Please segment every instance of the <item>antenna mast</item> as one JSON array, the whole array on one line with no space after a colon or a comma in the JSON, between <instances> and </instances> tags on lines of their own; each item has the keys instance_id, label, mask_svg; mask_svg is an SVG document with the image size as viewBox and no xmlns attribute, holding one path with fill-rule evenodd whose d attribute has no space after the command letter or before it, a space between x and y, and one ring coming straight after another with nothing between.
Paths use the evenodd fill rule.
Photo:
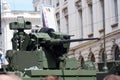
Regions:
<instances>
[{"instance_id":1,"label":"antenna mast","mask_svg":"<svg viewBox=\"0 0 120 80\"><path fill-rule=\"evenodd\" d=\"M105 22L105 3L104 5L105 1L103 0L103 30L104 28L103 38L104 50L103 54L104 58L104 67L103 68L106 72L108 70L107 66L107 62L106 57L107 59L106 48L106 35Z\"/></svg>"}]
</instances>

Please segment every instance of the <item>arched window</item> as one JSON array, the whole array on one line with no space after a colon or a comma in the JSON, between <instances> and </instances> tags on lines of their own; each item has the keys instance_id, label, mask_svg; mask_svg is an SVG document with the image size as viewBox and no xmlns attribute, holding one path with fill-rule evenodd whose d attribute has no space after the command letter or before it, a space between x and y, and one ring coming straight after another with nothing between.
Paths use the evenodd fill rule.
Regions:
<instances>
[{"instance_id":1,"label":"arched window","mask_svg":"<svg viewBox=\"0 0 120 80\"><path fill-rule=\"evenodd\" d=\"M78 60L80 64L80 66L81 68L83 63L84 65L84 60L83 56L80 55L78 59Z\"/></svg>"},{"instance_id":2,"label":"arched window","mask_svg":"<svg viewBox=\"0 0 120 80\"><path fill-rule=\"evenodd\" d=\"M112 47L112 54L114 54L114 60L120 60L120 50L118 45L116 44L115 43Z\"/></svg>"},{"instance_id":3,"label":"arched window","mask_svg":"<svg viewBox=\"0 0 120 80\"><path fill-rule=\"evenodd\" d=\"M95 57L93 53L91 51L88 56L88 59L93 62L95 62Z\"/></svg>"}]
</instances>

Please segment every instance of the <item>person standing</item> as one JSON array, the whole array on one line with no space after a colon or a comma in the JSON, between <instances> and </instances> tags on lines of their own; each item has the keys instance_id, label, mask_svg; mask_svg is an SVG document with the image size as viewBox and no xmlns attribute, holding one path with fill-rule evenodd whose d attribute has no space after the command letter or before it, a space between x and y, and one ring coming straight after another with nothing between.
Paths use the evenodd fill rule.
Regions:
<instances>
[{"instance_id":1,"label":"person standing","mask_svg":"<svg viewBox=\"0 0 120 80\"><path fill-rule=\"evenodd\" d=\"M0 51L0 71L1 71L5 70L5 66L7 66L9 64L5 57L6 56L4 56L2 51Z\"/></svg>"}]
</instances>

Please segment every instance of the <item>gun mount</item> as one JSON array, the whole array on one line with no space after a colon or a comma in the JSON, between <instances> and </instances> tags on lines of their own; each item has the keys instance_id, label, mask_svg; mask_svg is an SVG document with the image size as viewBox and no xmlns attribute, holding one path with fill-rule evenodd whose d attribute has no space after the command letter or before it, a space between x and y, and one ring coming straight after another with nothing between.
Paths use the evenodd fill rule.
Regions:
<instances>
[{"instance_id":1,"label":"gun mount","mask_svg":"<svg viewBox=\"0 0 120 80\"><path fill-rule=\"evenodd\" d=\"M12 40L13 50L8 50L7 53L6 57L8 58L9 63L8 70L13 71L19 71L25 73L23 74L29 76L28 80L43 80L43 77L47 75L53 74L54 75L62 76L63 78L63 79L60 80L79 80L79 79L75 77L85 77L89 79L90 78L92 79L90 80L95 80L96 76L96 70L90 71L89 70L81 71L76 70L76 69L79 65L76 59L67 59L67 56L66 56L69 50L70 44L72 42L84 41L91 40L99 40L99 38L94 38L76 39L70 39L71 37L70 35L62 34L54 31L53 29L44 27L40 29L41 30L37 33L30 33L28 34L23 31L27 29L31 29L32 24L30 23L32 22L25 22L23 18L19 18L17 22L10 23L10 29L12 30L16 30L16 31L13 36ZM70 64L72 61L72 66L68 65L67 67L67 61L70 61ZM88 62L87 65L91 64L92 63ZM24 79L27 80L26 78L22 76L24 80ZM64 77L69 77L66 79ZM34 78L37 77L36 79ZM72 70L73 69L75 70ZM74 77L76 78L73 78Z\"/></svg>"},{"instance_id":2,"label":"gun mount","mask_svg":"<svg viewBox=\"0 0 120 80\"><path fill-rule=\"evenodd\" d=\"M94 38L78 39L72 39L71 41L70 36L71 35L67 35L55 32L54 30L50 28L46 28L46 27L41 29L39 33L32 33L28 34L23 31L26 29L30 29L31 27L31 23L27 21L26 23L21 17L19 20L18 18L18 22L16 22L10 23L10 29L14 30L18 30L14 35L12 39L13 49L13 50L20 51L37 51L42 48L42 50L45 54L47 61L48 67L44 67L43 65L44 68L53 69L60 69L60 64L61 62L65 63L65 58L64 58L68 51L69 50L70 42L84 41L89 40L99 40L99 38ZM51 64L52 62L52 66Z\"/></svg>"}]
</instances>

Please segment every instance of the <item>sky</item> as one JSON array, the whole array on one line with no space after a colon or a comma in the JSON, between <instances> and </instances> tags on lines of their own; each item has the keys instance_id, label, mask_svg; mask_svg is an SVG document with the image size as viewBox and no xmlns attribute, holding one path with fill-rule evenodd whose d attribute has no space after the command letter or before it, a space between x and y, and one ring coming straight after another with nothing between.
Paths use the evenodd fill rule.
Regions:
<instances>
[{"instance_id":1,"label":"sky","mask_svg":"<svg viewBox=\"0 0 120 80\"><path fill-rule=\"evenodd\" d=\"M32 11L33 10L33 6L32 1L34 0L7 0L7 2L8 2L11 9L14 10L19 10Z\"/></svg>"}]
</instances>

